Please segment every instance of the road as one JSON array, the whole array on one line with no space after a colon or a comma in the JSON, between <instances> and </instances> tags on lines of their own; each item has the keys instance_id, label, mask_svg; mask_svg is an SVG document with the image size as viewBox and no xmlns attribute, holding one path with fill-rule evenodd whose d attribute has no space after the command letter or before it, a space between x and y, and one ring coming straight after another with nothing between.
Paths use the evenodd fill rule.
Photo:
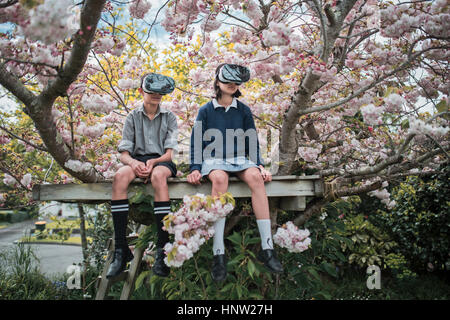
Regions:
<instances>
[{"instance_id":1,"label":"road","mask_svg":"<svg viewBox=\"0 0 450 320\"><path fill-rule=\"evenodd\" d=\"M78 264L82 262L82 253L81 246L50 244L27 244L34 249L34 251L40 262L40 269L42 273L50 277L60 275L66 272L67 268L74 263ZM14 242L18 240L22 237L34 227L34 223L38 220L29 220L13 224L6 228L0 229L0 252L15 245Z\"/></svg>"}]
</instances>

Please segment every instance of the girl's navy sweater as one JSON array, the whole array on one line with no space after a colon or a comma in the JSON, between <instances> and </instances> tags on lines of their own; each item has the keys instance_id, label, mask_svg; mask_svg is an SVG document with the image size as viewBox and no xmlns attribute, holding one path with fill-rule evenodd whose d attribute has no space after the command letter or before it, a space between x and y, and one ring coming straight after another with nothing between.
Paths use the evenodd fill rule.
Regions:
<instances>
[{"instance_id":1,"label":"girl's navy sweater","mask_svg":"<svg viewBox=\"0 0 450 320\"><path fill-rule=\"evenodd\" d=\"M201 171L202 163L205 159L212 158L232 159L240 156L244 156L259 165L263 165L254 120L250 108L243 103L237 100L237 108L229 107L226 112L224 107L214 108L212 101L208 102L200 108L191 134L190 157L190 171L199 170ZM229 146L227 149L227 142Z\"/></svg>"}]
</instances>

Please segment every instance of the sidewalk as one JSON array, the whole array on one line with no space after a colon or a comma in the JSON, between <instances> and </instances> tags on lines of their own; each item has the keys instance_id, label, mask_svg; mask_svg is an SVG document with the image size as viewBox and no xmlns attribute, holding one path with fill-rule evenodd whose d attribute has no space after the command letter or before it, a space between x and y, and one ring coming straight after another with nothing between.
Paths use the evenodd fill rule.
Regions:
<instances>
[{"instance_id":1,"label":"sidewalk","mask_svg":"<svg viewBox=\"0 0 450 320\"><path fill-rule=\"evenodd\" d=\"M40 268L43 273L49 276L66 272L67 268L74 263L77 264L83 262L81 246L53 244L26 244L33 248L37 257L40 261ZM11 246L13 246L15 241L17 241L30 231L34 227L34 223L39 220L35 219L12 224L6 228L0 229L0 250L4 250Z\"/></svg>"}]
</instances>

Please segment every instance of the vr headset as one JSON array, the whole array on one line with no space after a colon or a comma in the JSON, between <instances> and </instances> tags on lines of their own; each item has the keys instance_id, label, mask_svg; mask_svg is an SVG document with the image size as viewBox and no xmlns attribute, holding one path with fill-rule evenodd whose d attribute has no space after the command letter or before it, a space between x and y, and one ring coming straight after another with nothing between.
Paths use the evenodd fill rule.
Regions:
<instances>
[{"instance_id":1,"label":"vr headset","mask_svg":"<svg viewBox=\"0 0 450 320\"><path fill-rule=\"evenodd\" d=\"M175 87L175 82L173 78L159 74L154 73L150 73L143 79L142 86L143 91L147 93L156 93L161 95L165 95L170 93L174 91Z\"/></svg>"},{"instance_id":2,"label":"vr headset","mask_svg":"<svg viewBox=\"0 0 450 320\"><path fill-rule=\"evenodd\" d=\"M250 78L250 70L246 67L234 64L226 64L220 68L217 75L220 82L225 83L231 83L229 82L235 83L239 85L243 83L248 81Z\"/></svg>"}]
</instances>

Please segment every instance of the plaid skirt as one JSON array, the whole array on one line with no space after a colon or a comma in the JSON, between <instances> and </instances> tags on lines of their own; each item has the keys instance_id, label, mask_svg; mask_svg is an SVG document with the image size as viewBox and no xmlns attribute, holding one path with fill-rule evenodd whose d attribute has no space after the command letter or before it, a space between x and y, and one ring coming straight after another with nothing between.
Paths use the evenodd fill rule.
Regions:
<instances>
[{"instance_id":1,"label":"plaid skirt","mask_svg":"<svg viewBox=\"0 0 450 320\"><path fill-rule=\"evenodd\" d=\"M229 159L208 159L203 161L202 166L201 173L202 177L206 176L213 170L222 170L231 173L242 171L254 167L259 168L255 163L248 159L244 157L237 157Z\"/></svg>"}]
</instances>

